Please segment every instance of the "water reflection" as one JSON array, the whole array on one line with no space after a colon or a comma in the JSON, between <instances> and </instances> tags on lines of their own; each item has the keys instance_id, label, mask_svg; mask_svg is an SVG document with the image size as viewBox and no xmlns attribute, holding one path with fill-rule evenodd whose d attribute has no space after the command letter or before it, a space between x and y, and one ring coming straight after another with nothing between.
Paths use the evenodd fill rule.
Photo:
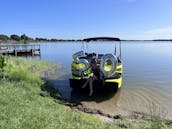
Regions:
<instances>
[{"instance_id":1,"label":"water reflection","mask_svg":"<svg viewBox=\"0 0 172 129\"><path fill-rule=\"evenodd\" d=\"M93 95L91 96L88 95L89 91L89 89L85 90L86 89L82 89L76 90L76 89L71 91L70 100L78 102L88 101L86 102L93 101L96 103L100 103L103 102L108 101L113 98L114 102L114 105L116 105L118 101L120 96L121 90L118 91L120 92L114 92L112 88L104 87L100 88L100 86L98 89L94 90Z\"/></svg>"}]
</instances>

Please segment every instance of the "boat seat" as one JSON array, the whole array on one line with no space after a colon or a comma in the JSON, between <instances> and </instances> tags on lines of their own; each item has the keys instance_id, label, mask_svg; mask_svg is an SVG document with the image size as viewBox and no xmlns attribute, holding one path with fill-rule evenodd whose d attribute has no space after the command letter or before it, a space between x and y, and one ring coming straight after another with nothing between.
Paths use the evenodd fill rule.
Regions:
<instances>
[{"instance_id":1,"label":"boat seat","mask_svg":"<svg viewBox=\"0 0 172 129\"><path fill-rule=\"evenodd\" d=\"M121 73L115 73L113 76L105 78L106 79L117 79L121 77Z\"/></svg>"},{"instance_id":2,"label":"boat seat","mask_svg":"<svg viewBox=\"0 0 172 129\"><path fill-rule=\"evenodd\" d=\"M87 57L85 56L83 56L78 59L87 59Z\"/></svg>"},{"instance_id":3,"label":"boat seat","mask_svg":"<svg viewBox=\"0 0 172 129\"><path fill-rule=\"evenodd\" d=\"M105 54L98 54L98 59L102 59L100 58Z\"/></svg>"}]
</instances>

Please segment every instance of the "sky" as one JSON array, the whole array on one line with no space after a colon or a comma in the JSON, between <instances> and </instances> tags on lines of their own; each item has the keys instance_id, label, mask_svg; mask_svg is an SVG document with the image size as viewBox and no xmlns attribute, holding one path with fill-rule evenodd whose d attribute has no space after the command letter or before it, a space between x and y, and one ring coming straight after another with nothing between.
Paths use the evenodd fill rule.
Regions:
<instances>
[{"instance_id":1,"label":"sky","mask_svg":"<svg viewBox=\"0 0 172 129\"><path fill-rule=\"evenodd\" d=\"M122 39L165 39L172 39L172 0L0 0L0 34L5 34L9 36L12 34L19 34L17 35L25 34L33 38L38 37L50 38L67 39L80 39L90 37L103 36L107 36L118 37Z\"/></svg>"}]
</instances>

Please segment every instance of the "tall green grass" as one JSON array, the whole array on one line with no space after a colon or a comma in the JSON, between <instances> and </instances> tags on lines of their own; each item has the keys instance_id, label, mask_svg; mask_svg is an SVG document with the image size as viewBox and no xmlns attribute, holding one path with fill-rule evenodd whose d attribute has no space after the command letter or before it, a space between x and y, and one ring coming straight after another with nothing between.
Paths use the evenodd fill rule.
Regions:
<instances>
[{"instance_id":1,"label":"tall green grass","mask_svg":"<svg viewBox=\"0 0 172 129\"><path fill-rule=\"evenodd\" d=\"M70 108L60 104L60 100L54 99L59 96L60 96L58 92L50 86L47 86L47 84L42 78L43 72L48 70L53 67L60 67L53 63L42 61L36 61L32 60L32 61L19 58L5 58L7 63L4 69L3 77L0 80L0 129L104 129L139 128L150 128L152 127L149 121L145 121L143 120L137 123L132 121L124 120L120 120L110 123L103 122L102 120L93 117L79 112L73 111ZM55 92L53 98L51 93L43 87L48 87ZM167 125L163 125L164 128L171 127Z\"/></svg>"},{"instance_id":2,"label":"tall green grass","mask_svg":"<svg viewBox=\"0 0 172 129\"><path fill-rule=\"evenodd\" d=\"M31 128L39 129L46 128L44 129L59 128L86 128L84 127L91 128L97 128L108 127L101 121L88 116L81 115L80 113L72 112L70 108L59 104L57 100L55 102L54 98L50 97L49 93L44 93L47 91L42 91L41 89L46 83L41 77L44 71L56 66L53 63L49 63L44 61L33 61L35 60L30 61L19 58L8 58L6 67L4 69L4 77L0 79L0 128L3 129L22 129L26 128L33 129ZM47 96L42 98L41 93L47 94Z\"/></svg>"}]
</instances>

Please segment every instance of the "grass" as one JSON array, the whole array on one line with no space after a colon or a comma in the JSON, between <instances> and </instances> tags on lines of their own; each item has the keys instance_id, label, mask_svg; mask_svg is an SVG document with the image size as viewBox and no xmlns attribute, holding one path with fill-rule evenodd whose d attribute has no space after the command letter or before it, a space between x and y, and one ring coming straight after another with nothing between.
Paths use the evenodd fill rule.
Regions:
<instances>
[{"instance_id":1,"label":"grass","mask_svg":"<svg viewBox=\"0 0 172 129\"><path fill-rule=\"evenodd\" d=\"M59 67L58 65L51 63L43 61L36 61L32 60L32 61L19 58L6 58L7 65L5 66L3 76L0 80L0 129L109 129L134 128L141 129L139 128L152 129L152 121L139 120L137 123L133 120L117 120L111 123L107 123L99 119L79 112L73 111L70 108L60 104L60 100L57 98L60 97L59 93L45 82L42 78L43 72L48 70L53 67ZM172 125L162 124L161 128L168 128L172 127Z\"/></svg>"}]
</instances>

